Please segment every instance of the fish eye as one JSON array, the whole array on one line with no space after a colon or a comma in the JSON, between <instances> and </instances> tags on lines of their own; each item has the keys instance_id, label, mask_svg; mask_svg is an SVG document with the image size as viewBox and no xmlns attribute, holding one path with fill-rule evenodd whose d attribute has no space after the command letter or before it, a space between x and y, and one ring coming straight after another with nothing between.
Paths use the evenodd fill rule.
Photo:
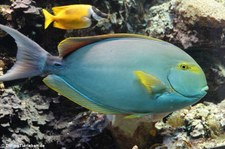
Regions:
<instances>
[{"instance_id":1,"label":"fish eye","mask_svg":"<svg viewBox=\"0 0 225 149\"><path fill-rule=\"evenodd\" d=\"M186 64L180 64L179 67L181 70L187 70L191 68Z\"/></svg>"}]
</instances>

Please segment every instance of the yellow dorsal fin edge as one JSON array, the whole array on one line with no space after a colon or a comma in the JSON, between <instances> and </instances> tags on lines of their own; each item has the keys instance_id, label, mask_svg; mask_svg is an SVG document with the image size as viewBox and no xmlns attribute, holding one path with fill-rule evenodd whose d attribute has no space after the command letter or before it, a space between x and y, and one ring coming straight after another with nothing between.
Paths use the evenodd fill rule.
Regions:
<instances>
[{"instance_id":1,"label":"yellow dorsal fin edge","mask_svg":"<svg viewBox=\"0 0 225 149\"><path fill-rule=\"evenodd\" d=\"M109 34L93 36L81 37L73 37L67 38L59 43L58 48L59 56L62 57L63 57L72 52L86 45L99 41L106 39L113 38L136 38L152 40L159 41L163 41L155 38L142 35L134 34L119 33L117 34Z\"/></svg>"}]
</instances>

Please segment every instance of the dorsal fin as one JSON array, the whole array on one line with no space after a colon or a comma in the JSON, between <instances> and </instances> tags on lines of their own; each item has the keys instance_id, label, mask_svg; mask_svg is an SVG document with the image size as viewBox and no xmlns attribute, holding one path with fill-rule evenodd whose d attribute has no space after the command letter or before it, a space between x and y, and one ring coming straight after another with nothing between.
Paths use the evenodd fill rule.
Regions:
<instances>
[{"instance_id":1,"label":"dorsal fin","mask_svg":"<svg viewBox=\"0 0 225 149\"><path fill-rule=\"evenodd\" d=\"M53 7L52 10L55 15L56 15L61 11L67 9L71 7L71 5L68 5L66 6Z\"/></svg>"},{"instance_id":2,"label":"dorsal fin","mask_svg":"<svg viewBox=\"0 0 225 149\"><path fill-rule=\"evenodd\" d=\"M67 38L59 43L58 48L59 56L62 57L63 57L72 52L86 45L99 41L106 39L113 38L135 38L146 39L151 40L162 41L162 40L147 36L135 34L132 34L120 33L118 34L113 34L99 35L95 36L77 37L73 37Z\"/></svg>"},{"instance_id":3,"label":"dorsal fin","mask_svg":"<svg viewBox=\"0 0 225 149\"><path fill-rule=\"evenodd\" d=\"M83 8L86 8L84 9L92 7L91 5L81 4L76 4L74 5L69 5L63 6L53 7L52 9L54 14L56 15L62 11L68 10L72 10L70 11L68 11L68 13L71 12L73 13L79 11L77 12L82 11Z\"/></svg>"}]
</instances>

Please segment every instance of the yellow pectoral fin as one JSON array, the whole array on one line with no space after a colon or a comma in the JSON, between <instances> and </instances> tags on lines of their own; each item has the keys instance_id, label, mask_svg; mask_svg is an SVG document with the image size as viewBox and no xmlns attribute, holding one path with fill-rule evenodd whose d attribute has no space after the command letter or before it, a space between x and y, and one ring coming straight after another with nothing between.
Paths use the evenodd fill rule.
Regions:
<instances>
[{"instance_id":1,"label":"yellow pectoral fin","mask_svg":"<svg viewBox=\"0 0 225 149\"><path fill-rule=\"evenodd\" d=\"M162 83L159 79L154 76L150 74L148 74L142 71L134 71L134 73L138 79L139 81L149 93L153 95L158 94L163 92L167 89L164 83Z\"/></svg>"}]
</instances>

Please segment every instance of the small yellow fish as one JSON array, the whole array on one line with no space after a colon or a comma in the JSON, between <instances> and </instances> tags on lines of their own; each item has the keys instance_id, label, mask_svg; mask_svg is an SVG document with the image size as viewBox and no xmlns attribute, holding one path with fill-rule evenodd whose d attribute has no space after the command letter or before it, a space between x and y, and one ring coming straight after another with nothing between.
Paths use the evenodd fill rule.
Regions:
<instances>
[{"instance_id":1,"label":"small yellow fish","mask_svg":"<svg viewBox=\"0 0 225 149\"><path fill-rule=\"evenodd\" d=\"M45 29L53 22L54 22L53 26L57 28L64 29L80 29L90 27L92 23L94 20L98 21L108 17L108 15L102 12L94 6L81 4L77 4L75 5L69 5L65 6L55 7L52 8L54 15L50 14L46 9L43 9L42 11L45 17Z\"/></svg>"}]
</instances>

